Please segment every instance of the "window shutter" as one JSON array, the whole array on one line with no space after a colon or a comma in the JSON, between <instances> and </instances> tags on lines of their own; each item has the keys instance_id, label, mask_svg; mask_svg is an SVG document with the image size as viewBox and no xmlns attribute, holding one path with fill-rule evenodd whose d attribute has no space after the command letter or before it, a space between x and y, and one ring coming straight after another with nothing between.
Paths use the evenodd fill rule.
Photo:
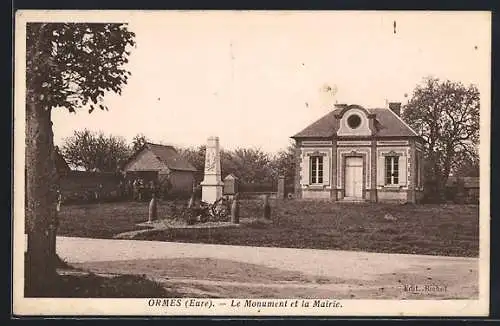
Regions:
<instances>
[{"instance_id":1,"label":"window shutter","mask_svg":"<svg viewBox=\"0 0 500 326\"><path fill-rule=\"evenodd\" d=\"M301 156L301 173L300 184L303 185L309 185L310 183L310 179L309 181L310 175L310 171L309 173L310 167L310 157L302 153Z\"/></svg>"},{"instance_id":2,"label":"window shutter","mask_svg":"<svg viewBox=\"0 0 500 326\"><path fill-rule=\"evenodd\" d=\"M330 185L330 179L331 163L331 159L330 155L327 155L323 157L323 184L326 185Z\"/></svg>"},{"instance_id":3,"label":"window shutter","mask_svg":"<svg viewBox=\"0 0 500 326\"><path fill-rule=\"evenodd\" d=\"M399 167L399 185L402 186L406 186L407 182L407 158L406 154L403 154L405 155L399 156L399 163L398 161Z\"/></svg>"},{"instance_id":4,"label":"window shutter","mask_svg":"<svg viewBox=\"0 0 500 326\"><path fill-rule=\"evenodd\" d=\"M377 157L377 186L384 186L385 184L385 157L381 155Z\"/></svg>"}]
</instances>

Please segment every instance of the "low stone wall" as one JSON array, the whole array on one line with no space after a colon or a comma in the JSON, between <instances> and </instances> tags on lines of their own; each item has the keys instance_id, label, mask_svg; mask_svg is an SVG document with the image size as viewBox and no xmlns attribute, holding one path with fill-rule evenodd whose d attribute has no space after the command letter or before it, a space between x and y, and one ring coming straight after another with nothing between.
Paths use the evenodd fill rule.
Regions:
<instances>
[{"instance_id":1,"label":"low stone wall","mask_svg":"<svg viewBox=\"0 0 500 326\"><path fill-rule=\"evenodd\" d=\"M261 196L266 194L270 196L270 198L277 198L281 196L280 198L287 198L294 197L294 188L293 184L289 184L285 183L280 187L278 180L277 182L273 183L238 183L237 187L240 198L245 199L253 199L260 198ZM224 195L233 195L233 193L228 193L224 192ZM291 196L288 195L291 194Z\"/></svg>"},{"instance_id":2,"label":"low stone wall","mask_svg":"<svg viewBox=\"0 0 500 326\"><path fill-rule=\"evenodd\" d=\"M243 193L239 193L240 199L262 199L262 196L267 195L269 195L269 198L272 199L276 199L277 197L277 192L241 192Z\"/></svg>"}]
</instances>

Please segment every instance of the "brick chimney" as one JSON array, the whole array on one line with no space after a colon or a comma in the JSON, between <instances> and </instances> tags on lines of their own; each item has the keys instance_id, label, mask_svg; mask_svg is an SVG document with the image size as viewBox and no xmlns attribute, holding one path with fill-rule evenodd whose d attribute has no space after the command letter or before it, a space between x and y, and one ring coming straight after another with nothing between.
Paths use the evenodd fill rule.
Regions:
<instances>
[{"instance_id":1,"label":"brick chimney","mask_svg":"<svg viewBox=\"0 0 500 326\"><path fill-rule=\"evenodd\" d=\"M389 109L393 111L396 115L400 116L401 112L401 102L390 102L389 105Z\"/></svg>"}]
</instances>

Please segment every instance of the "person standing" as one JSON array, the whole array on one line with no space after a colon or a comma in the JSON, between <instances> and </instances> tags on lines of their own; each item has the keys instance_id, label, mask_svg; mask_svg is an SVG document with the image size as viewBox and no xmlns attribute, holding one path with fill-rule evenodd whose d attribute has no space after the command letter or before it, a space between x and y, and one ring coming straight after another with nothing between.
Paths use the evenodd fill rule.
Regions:
<instances>
[{"instance_id":1,"label":"person standing","mask_svg":"<svg viewBox=\"0 0 500 326\"><path fill-rule=\"evenodd\" d=\"M118 192L117 194L118 198L122 199L124 195L124 185L122 180L120 180L118 186Z\"/></svg>"},{"instance_id":2,"label":"person standing","mask_svg":"<svg viewBox=\"0 0 500 326\"><path fill-rule=\"evenodd\" d=\"M125 194L127 200L128 200L132 199L133 195L133 189L131 180L130 179L126 181Z\"/></svg>"},{"instance_id":3,"label":"person standing","mask_svg":"<svg viewBox=\"0 0 500 326\"><path fill-rule=\"evenodd\" d=\"M101 182L98 186L98 200L101 201L103 196L103 186Z\"/></svg>"},{"instance_id":4,"label":"person standing","mask_svg":"<svg viewBox=\"0 0 500 326\"><path fill-rule=\"evenodd\" d=\"M60 190L57 190L57 196L56 209L57 213L59 213L61 209L62 201L63 199L62 194Z\"/></svg>"},{"instance_id":5,"label":"person standing","mask_svg":"<svg viewBox=\"0 0 500 326\"><path fill-rule=\"evenodd\" d=\"M143 197L144 188L144 184L142 178L139 178L138 181L138 200L141 201L142 201Z\"/></svg>"},{"instance_id":6,"label":"person standing","mask_svg":"<svg viewBox=\"0 0 500 326\"><path fill-rule=\"evenodd\" d=\"M134 180L132 184L133 195L133 199L134 201L138 199L138 180L137 178L135 179Z\"/></svg>"}]
</instances>

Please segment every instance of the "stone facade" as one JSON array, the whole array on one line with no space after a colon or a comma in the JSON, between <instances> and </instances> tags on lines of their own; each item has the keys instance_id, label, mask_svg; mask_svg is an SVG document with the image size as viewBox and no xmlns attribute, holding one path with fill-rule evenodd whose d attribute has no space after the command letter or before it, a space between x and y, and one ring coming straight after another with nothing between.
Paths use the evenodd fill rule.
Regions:
<instances>
[{"instance_id":1,"label":"stone facade","mask_svg":"<svg viewBox=\"0 0 500 326\"><path fill-rule=\"evenodd\" d=\"M423 147L421 138L399 118L397 113L389 109L366 109L357 105L341 105L334 110L293 137L297 144L297 179L295 183L296 197L306 199L326 199L336 201L348 200L380 202L418 202L422 193L423 155Z\"/></svg>"}]
</instances>

